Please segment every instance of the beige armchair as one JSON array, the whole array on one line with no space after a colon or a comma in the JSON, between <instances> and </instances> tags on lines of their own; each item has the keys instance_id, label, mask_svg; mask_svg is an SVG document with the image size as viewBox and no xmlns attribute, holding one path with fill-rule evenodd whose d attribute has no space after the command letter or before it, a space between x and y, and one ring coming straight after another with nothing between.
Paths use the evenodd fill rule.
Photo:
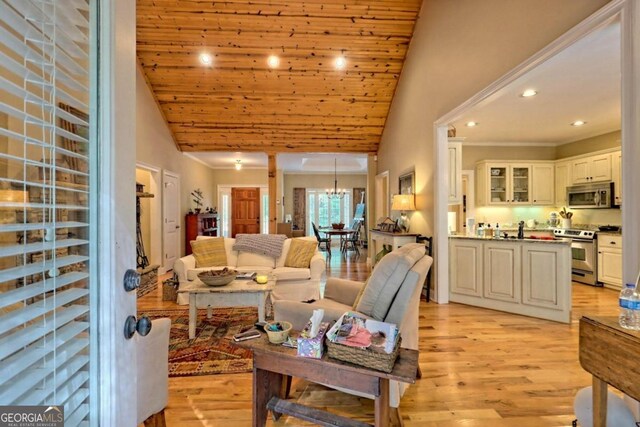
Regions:
<instances>
[{"instance_id":1,"label":"beige armchair","mask_svg":"<svg viewBox=\"0 0 640 427\"><path fill-rule=\"evenodd\" d=\"M368 281L361 298L354 308L355 301L364 283L336 278L328 278L324 298L310 304L282 300L274 302L274 320L289 320L295 329L302 329L311 316L314 309L324 308L324 321L336 320L347 311L356 311L368 317L396 324L399 328L402 338L402 347L418 350L418 326L420 294L427 274L434 260L425 253L425 245L415 243L406 245L388 254L377 263ZM394 381L390 381L390 405L393 409L398 407L407 385ZM352 394L359 394L352 391L340 389Z\"/></svg>"}]
</instances>

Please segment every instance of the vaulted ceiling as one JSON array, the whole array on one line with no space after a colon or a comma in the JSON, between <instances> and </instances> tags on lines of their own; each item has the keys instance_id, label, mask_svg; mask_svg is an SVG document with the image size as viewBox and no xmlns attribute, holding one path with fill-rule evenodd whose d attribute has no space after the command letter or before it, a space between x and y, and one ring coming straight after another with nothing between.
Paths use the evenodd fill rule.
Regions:
<instances>
[{"instance_id":1,"label":"vaulted ceiling","mask_svg":"<svg viewBox=\"0 0 640 427\"><path fill-rule=\"evenodd\" d=\"M318 0L294 2L288 0L226 1L180 0L137 0L137 54L145 75L181 151L348 152L376 152L422 0ZM209 53L213 58L211 65L205 67L200 60L201 53ZM271 54L279 57L279 65L272 69L266 60ZM335 59L341 56L347 60L344 69L335 68Z\"/></svg>"}]
</instances>

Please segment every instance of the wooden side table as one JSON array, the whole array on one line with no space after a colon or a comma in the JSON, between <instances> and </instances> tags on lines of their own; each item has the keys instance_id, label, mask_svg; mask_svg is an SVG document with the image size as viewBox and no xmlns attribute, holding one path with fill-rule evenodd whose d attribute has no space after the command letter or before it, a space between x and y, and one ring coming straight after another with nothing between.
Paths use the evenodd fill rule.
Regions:
<instances>
[{"instance_id":1,"label":"wooden side table","mask_svg":"<svg viewBox=\"0 0 640 427\"><path fill-rule=\"evenodd\" d=\"M593 427L605 427L607 410L607 386L611 385L635 399L640 401L640 367L637 356L640 352L640 332L628 330L619 326L617 317L598 317L584 316L580 319L579 346L579 355L581 366L593 376Z\"/></svg>"},{"instance_id":2,"label":"wooden side table","mask_svg":"<svg viewBox=\"0 0 640 427\"><path fill-rule=\"evenodd\" d=\"M326 426L341 426L362 427L371 425L286 400L287 386L290 382L290 377L298 377L313 382L345 388L375 396L375 427L388 427L391 419L400 420L397 408L389 408L389 379L407 383L415 383L418 367L418 351L402 348L392 373L385 373L329 358L325 354L322 359L298 357L296 349L270 344L265 334L260 338L236 344L242 347L250 349L254 352L253 386L253 427L265 427L269 409L276 420L284 414Z\"/></svg>"}]
</instances>

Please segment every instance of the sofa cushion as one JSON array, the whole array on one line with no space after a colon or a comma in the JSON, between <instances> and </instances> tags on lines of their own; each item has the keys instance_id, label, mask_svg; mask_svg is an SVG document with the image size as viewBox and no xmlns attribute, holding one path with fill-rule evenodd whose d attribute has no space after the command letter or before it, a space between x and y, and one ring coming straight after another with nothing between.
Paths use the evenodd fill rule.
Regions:
<instances>
[{"instance_id":1,"label":"sofa cushion","mask_svg":"<svg viewBox=\"0 0 640 427\"><path fill-rule=\"evenodd\" d=\"M221 270L226 267L226 268L231 269L235 269L235 267L233 266L225 266L221 267L206 267L189 269L187 272L187 280L192 281L198 279L197 275L202 272L206 271L217 270Z\"/></svg>"},{"instance_id":2,"label":"sofa cushion","mask_svg":"<svg viewBox=\"0 0 640 427\"><path fill-rule=\"evenodd\" d=\"M311 278L310 268L276 267L272 273L276 276L278 281L285 280L306 280Z\"/></svg>"},{"instance_id":3,"label":"sofa cushion","mask_svg":"<svg viewBox=\"0 0 640 427\"><path fill-rule=\"evenodd\" d=\"M285 265L285 261L288 254L292 239L288 238L283 244L282 253L281 255L276 261L275 267L277 268L286 266Z\"/></svg>"},{"instance_id":4,"label":"sofa cushion","mask_svg":"<svg viewBox=\"0 0 640 427\"><path fill-rule=\"evenodd\" d=\"M219 238L203 239L191 241L191 246L196 263L196 268L205 267L212 267L227 266L227 258L225 250L224 238Z\"/></svg>"},{"instance_id":5,"label":"sofa cushion","mask_svg":"<svg viewBox=\"0 0 640 427\"><path fill-rule=\"evenodd\" d=\"M294 238L291 242L287 257L285 261L285 267L302 268L309 268L311 259L315 253L317 246L316 242L301 238Z\"/></svg>"},{"instance_id":6,"label":"sofa cushion","mask_svg":"<svg viewBox=\"0 0 640 427\"><path fill-rule=\"evenodd\" d=\"M268 256L244 251L240 251L238 255L237 265L238 267L253 266L258 266L262 268L269 268L271 269L275 267L275 258Z\"/></svg>"},{"instance_id":7,"label":"sofa cushion","mask_svg":"<svg viewBox=\"0 0 640 427\"><path fill-rule=\"evenodd\" d=\"M424 249L422 249L422 254L418 258L419 251L395 251L386 255L377 263L371 276L368 281L362 296L355 310L381 321L385 319L389 309L406 275L420 257L424 255Z\"/></svg>"}]
</instances>

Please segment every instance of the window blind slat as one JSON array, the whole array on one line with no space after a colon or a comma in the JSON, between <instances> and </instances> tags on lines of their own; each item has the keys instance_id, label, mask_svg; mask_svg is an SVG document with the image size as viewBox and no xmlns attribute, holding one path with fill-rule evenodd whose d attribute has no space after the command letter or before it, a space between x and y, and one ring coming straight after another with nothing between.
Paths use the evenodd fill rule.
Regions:
<instances>
[{"instance_id":1,"label":"window blind slat","mask_svg":"<svg viewBox=\"0 0 640 427\"><path fill-rule=\"evenodd\" d=\"M89 392L87 388L82 388L78 387L77 389L73 390L73 394L69 400L63 405L65 414L74 414L75 411L79 409L81 405L83 405L85 401L89 396ZM83 418L79 418L80 420Z\"/></svg>"},{"instance_id":2,"label":"window blind slat","mask_svg":"<svg viewBox=\"0 0 640 427\"><path fill-rule=\"evenodd\" d=\"M50 313L46 315L43 321L36 324L27 326L19 331L8 335L0 339L0 359L3 359L35 341L39 340L54 330L54 329L66 324L88 312L88 306L75 305L73 306L64 308L59 310L55 313Z\"/></svg>"},{"instance_id":3,"label":"window blind slat","mask_svg":"<svg viewBox=\"0 0 640 427\"><path fill-rule=\"evenodd\" d=\"M80 239L61 239L49 242L43 241L25 244L0 245L0 257L19 255L24 255L35 252L39 252L61 248L67 248L87 245L90 243L86 240Z\"/></svg>"},{"instance_id":4,"label":"window blind slat","mask_svg":"<svg viewBox=\"0 0 640 427\"><path fill-rule=\"evenodd\" d=\"M0 404L10 404L17 399L34 388L52 374L64 364L75 356L81 351L88 347L88 340L84 339L71 340L56 349L56 355L43 365L38 367L27 370L23 375L13 380L10 384L6 384L0 388Z\"/></svg>"},{"instance_id":5,"label":"window blind slat","mask_svg":"<svg viewBox=\"0 0 640 427\"><path fill-rule=\"evenodd\" d=\"M49 223L10 223L0 224L0 232L32 231L37 230L42 230L52 228L58 229L59 228L76 228L87 227L88 225L87 223L74 221L62 221L64 222ZM0 298L1 301L1 295Z\"/></svg>"},{"instance_id":6,"label":"window blind slat","mask_svg":"<svg viewBox=\"0 0 640 427\"><path fill-rule=\"evenodd\" d=\"M10 331L39 317L44 315L53 310L80 299L88 295L88 289L73 288L57 293L54 297L53 295L35 303L29 304L19 310L13 310L0 317L0 335Z\"/></svg>"},{"instance_id":7,"label":"window blind slat","mask_svg":"<svg viewBox=\"0 0 640 427\"><path fill-rule=\"evenodd\" d=\"M81 194L88 194L88 186L83 184L65 183L56 183L55 185L44 183L43 181L37 182L31 181L27 181L15 179L0 179L0 182L14 184L19 187L30 188L28 187L60 191L71 192ZM0 159L5 156L0 155ZM3 228L0 226L0 230Z\"/></svg>"},{"instance_id":8,"label":"window blind slat","mask_svg":"<svg viewBox=\"0 0 640 427\"><path fill-rule=\"evenodd\" d=\"M22 203L8 202L0 202L0 207L7 208L14 208L37 209L46 209L54 207L50 204L38 203ZM85 206L73 205L56 205L56 209L79 210L86 210L89 208Z\"/></svg>"},{"instance_id":9,"label":"window blind slat","mask_svg":"<svg viewBox=\"0 0 640 427\"><path fill-rule=\"evenodd\" d=\"M57 276L55 279L51 278L29 284L0 294L0 309L21 302L25 300L60 288L88 278L90 276L85 272L74 271Z\"/></svg>"},{"instance_id":10,"label":"window blind slat","mask_svg":"<svg viewBox=\"0 0 640 427\"><path fill-rule=\"evenodd\" d=\"M65 427L79 427L88 425L88 422L82 420L88 415L89 411L89 404L84 404L79 407L77 411L72 414L68 419L65 419Z\"/></svg>"},{"instance_id":11,"label":"window blind slat","mask_svg":"<svg viewBox=\"0 0 640 427\"><path fill-rule=\"evenodd\" d=\"M13 378L32 368L34 364L48 355L66 342L73 339L81 339L75 337L84 332L89 328L89 323L74 321L56 330L56 334L39 340L30 345L21 351L0 362L0 385L11 382ZM45 347L46 342L53 344L50 348Z\"/></svg>"},{"instance_id":12,"label":"window blind slat","mask_svg":"<svg viewBox=\"0 0 640 427\"><path fill-rule=\"evenodd\" d=\"M81 263L87 261L89 257L77 255L70 255L57 258L55 261L51 260L47 260L46 262L42 262L15 267L3 270L0 271L0 283L3 282L16 279L27 276L45 272L54 268L58 268L77 263Z\"/></svg>"},{"instance_id":13,"label":"window blind slat","mask_svg":"<svg viewBox=\"0 0 640 427\"><path fill-rule=\"evenodd\" d=\"M84 378L88 379L88 373L80 370L89 363L89 357L81 355L72 359L64 366L57 370L56 374L55 383L62 384L68 380L76 378L76 380ZM13 404L20 405L25 405L29 402L42 402L39 404L44 404L52 394L51 389L47 388L48 389L33 389L25 394L18 398L14 399ZM50 382L54 386L53 381Z\"/></svg>"}]
</instances>

